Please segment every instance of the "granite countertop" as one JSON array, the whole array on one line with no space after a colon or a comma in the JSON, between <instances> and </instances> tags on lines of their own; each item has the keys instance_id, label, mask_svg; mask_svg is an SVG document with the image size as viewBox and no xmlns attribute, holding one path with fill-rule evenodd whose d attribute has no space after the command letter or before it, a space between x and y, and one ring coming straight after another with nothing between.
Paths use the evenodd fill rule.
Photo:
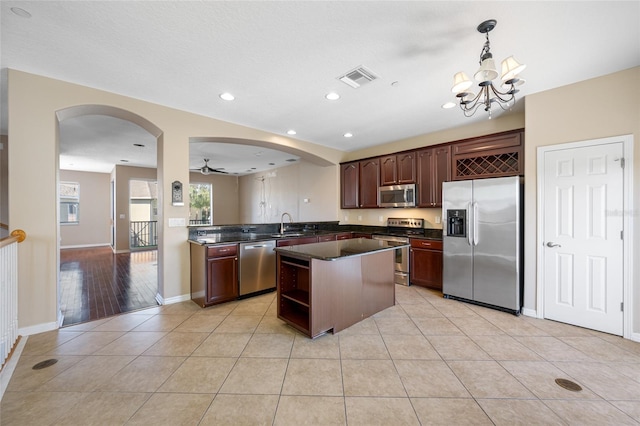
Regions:
<instances>
[{"instance_id":1,"label":"granite countertop","mask_svg":"<svg viewBox=\"0 0 640 426\"><path fill-rule=\"evenodd\" d=\"M378 235L397 235L414 238L437 240L442 240L442 230L426 228L412 235L407 235L404 233L395 234L393 230L390 230L380 227L369 231L348 229L338 230L289 230L283 234L263 232L265 230L258 230L258 232L240 232L239 228L231 232L220 231L212 232L208 232L203 235L192 235L188 241L193 244L205 245L208 244L227 244L253 242L293 238L311 237L320 235L337 234L345 232L363 232Z\"/></svg>"},{"instance_id":2,"label":"granite countertop","mask_svg":"<svg viewBox=\"0 0 640 426\"><path fill-rule=\"evenodd\" d=\"M350 239L309 244L281 247L275 248L275 251L285 254L290 254L304 257L330 261L350 256L362 255L373 252L379 251L396 249L402 247L408 247L410 244L400 245L393 245L381 240L374 240L361 238Z\"/></svg>"},{"instance_id":3,"label":"granite countertop","mask_svg":"<svg viewBox=\"0 0 640 426\"><path fill-rule=\"evenodd\" d=\"M240 243L272 240L292 238L300 238L304 237L338 233L341 231L312 231L308 232L286 232L283 234L276 233L272 234L254 233L223 233L209 234L205 236L198 237L197 239L190 239L189 242L202 245L209 244Z\"/></svg>"}]
</instances>

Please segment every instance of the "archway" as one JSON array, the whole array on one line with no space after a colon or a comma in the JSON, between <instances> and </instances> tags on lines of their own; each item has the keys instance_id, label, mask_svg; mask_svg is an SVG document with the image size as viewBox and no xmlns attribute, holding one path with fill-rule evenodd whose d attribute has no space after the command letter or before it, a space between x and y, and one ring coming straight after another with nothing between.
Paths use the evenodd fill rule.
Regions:
<instances>
[{"instance_id":1,"label":"archway","mask_svg":"<svg viewBox=\"0 0 640 426\"><path fill-rule=\"evenodd\" d=\"M69 137L69 133L61 131L71 128L72 123L81 123L90 128L98 123L104 123L102 130L112 125L120 129L120 122L124 127L135 129L134 136L143 137L144 143L154 148L146 154L154 153L144 167L123 167L114 161L107 171L84 169L88 172L95 171L99 173L75 172L79 179L89 179L84 176L100 176L100 195L86 192L91 187L88 182L85 188L85 208L84 223L90 224L88 204L102 197L101 208L109 210L109 228L111 250L93 248L84 250L79 262L75 262L80 270L84 267L103 274L101 281L108 282L109 289L105 290L107 308L98 309L100 317L106 316L150 306L162 298L160 256L144 256L144 261L137 260L132 257L142 257L142 253L129 253L129 180L136 177L136 172L147 177L153 175L154 181L160 172L156 146L161 149L162 131L148 120L132 112L118 108L101 105L80 105L57 111L56 159L57 179L56 185L60 188L60 182L74 173L69 170L61 170L61 148L64 144L63 137ZM68 266L69 228L58 225L57 232L57 308L59 315L65 313L64 325L96 319L96 310L92 308L90 317L84 309L70 309L69 302ZM86 279L81 290L76 292L85 300L89 297L85 288ZM131 143L131 139L123 138L119 143L123 150ZM127 292L138 295L144 291L145 297L134 297L135 301L127 299ZM88 146L80 150L80 155L85 155L85 151L96 156L95 151ZM130 274L131 278L123 285L121 276ZM112 264L113 270L104 265L105 259ZM144 280L140 279L142 270L146 271ZM108 179L108 190L104 184L104 179ZM82 139L83 144L94 139ZM76 234L83 234L82 230L75 230ZM91 242L88 238L86 246L92 246ZM127 215L120 214L126 207ZM61 197L59 194L56 201L60 204ZM154 262L157 268L149 269ZM83 255L92 251L92 256ZM125 244L117 241L125 239ZM96 140L94 146L101 143ZM119 199L125 197L127 202ZM124 274L118 269L124 269ZM109 197L108 204L105 197ZM77 283L83 279L76 279ZM100 129L99 124L95 129ZM98 227L104 229L104 225Z\"/></svg>"}]
</instances>

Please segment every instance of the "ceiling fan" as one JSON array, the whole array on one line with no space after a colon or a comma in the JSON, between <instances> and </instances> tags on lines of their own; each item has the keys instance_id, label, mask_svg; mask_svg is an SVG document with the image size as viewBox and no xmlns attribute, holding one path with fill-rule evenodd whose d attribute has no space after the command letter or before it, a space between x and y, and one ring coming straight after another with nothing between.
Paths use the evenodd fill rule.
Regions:
<instances>
[{"instance_id":1,"label":"ceiling fan","mask_svg":"<svg viewBox=\"0 0 640 426\"><path fill-rule=\"evenodd\" d=\"M204 175L207 175L211 173L217 173L228 174L228 172L224 171L224 168L211 168L208 164L209 159L208 158L204 158L204 164L202 167L195 169L191 169L191 171L199 172Z\"/></svg>"}]
</instances>

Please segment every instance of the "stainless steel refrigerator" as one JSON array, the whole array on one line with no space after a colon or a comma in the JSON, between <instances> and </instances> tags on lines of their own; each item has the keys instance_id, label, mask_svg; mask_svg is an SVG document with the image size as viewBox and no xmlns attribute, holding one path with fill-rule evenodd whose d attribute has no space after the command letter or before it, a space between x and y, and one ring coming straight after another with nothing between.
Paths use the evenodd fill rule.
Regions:
<instances>
[{"instance_id":1,"label":"stainless steel refrigerator","mask_svg":"<svg viewBox=\"0 0 640 426\"><path fill-rule=\"evenodd\" d=\"M523 289L522 258L523 251L522 186L520 177L506 177L461 181L443 182L443 293L445 297L461 299L519 314L521 310Z\"/></svg>"}]
</instances>

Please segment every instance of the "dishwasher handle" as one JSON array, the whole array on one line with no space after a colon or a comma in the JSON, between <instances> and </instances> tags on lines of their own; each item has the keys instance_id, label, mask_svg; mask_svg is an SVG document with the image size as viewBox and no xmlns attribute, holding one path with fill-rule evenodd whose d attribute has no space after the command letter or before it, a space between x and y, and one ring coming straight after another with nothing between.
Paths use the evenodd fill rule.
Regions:
<instances>
[{"instance_id":1,"label":"dishwasher handle","mask_svg":"<svg viewBox=\"0 0 640 426\"><path fill-rule=\"evenodd\" d=\"M262 245L256 245L246 246L242 247L246 250L255 249L265 248L269 248L273 246L272 245L266 244L260 244Z\"/></svg>"}]
</instances>

